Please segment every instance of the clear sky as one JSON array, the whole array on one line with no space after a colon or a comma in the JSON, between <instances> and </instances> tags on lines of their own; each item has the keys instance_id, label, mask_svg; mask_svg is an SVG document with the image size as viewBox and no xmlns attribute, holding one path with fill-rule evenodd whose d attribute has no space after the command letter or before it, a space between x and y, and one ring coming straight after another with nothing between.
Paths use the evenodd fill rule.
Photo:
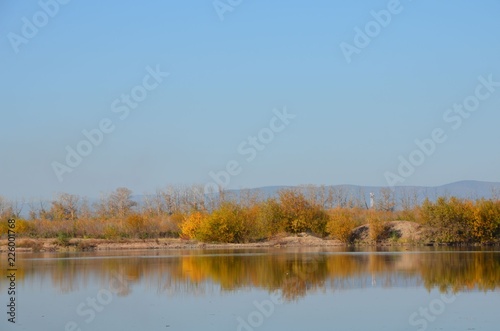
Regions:
<instances>
[{"instance_id":1,"label":"clear sky","mask_svg":"<svg viewBox=\"0 0 500 331\"><path fill-rule=\"evenodd\" d=\"M438 185L465 179L500 181L500 129L500 86L480 87L479 75L500 83L500 2L495 0L399 1L290 1L220 0L215 10L213 0L171 1L66 1L21 1L7 0L0 3L0 195L11 197L51 197L60 191L94 197L124 185L139 194L172 184L213 183L210 172L217 173L230 166L228 189L276 185L327 184L387 185L388 171L402 179L397 185ZM81 151L88 152L89 141L81 131L98 129L102 120L109 133L95 134L91 152L68 165L67 147L76 151L80 142ZM447 140L420 153L414 139L430 139L433 129L441 129ZM399 164L416 150L414 171L398 173ZM450 112L454 104L462 104L466 99L472 111ZM283 121L273 118L285 109L296 117ZM133 92L140 102L122 101ZM474 96L478 88L482 101ZM261 134L257 141L247 138ZM155 69L165 73L150 75Z\"/></svg>"}]
</instances>

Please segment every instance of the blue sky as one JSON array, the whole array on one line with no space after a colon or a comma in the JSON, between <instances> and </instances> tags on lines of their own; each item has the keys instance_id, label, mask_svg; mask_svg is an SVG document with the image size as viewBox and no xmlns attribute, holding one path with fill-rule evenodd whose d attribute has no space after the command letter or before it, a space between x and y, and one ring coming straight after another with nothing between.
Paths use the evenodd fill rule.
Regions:
<instances>
[{"instance_id":1,"label":"blue sky","mask_svg":"<svg viewBox=\"0 0 500 331\"><path fill-rule=\"evenodd\" d=\"M214 181L208 173L222 171L232 159L238 163L238 175L231 175L227 188L306 184L328 184L387 185L386 173L398 175L399 157L407 158L416 148L415 139L428 139L435 128L443 129L447 139L436 147L399 185L438 185L465 179L500 181L500 154L497 147L500 137L500 88L489 94L455 131L443 118L447 109L473 95L481 76L500 82L499 1L459 1L401 0L389 23L372 33L371 42L347 61L340 44L355 45L355 26L363 31L374 18L371 12L387 11L391 1L242 1L219 17L211 0L179 1L70 1L44 17L38 1L9 1L0 3L0 133L0 195L11 197L51 197L60 191L92 196L124 186L138 194L153 191L168 184L205 184ZM59 179L54 170L54 161L65 166L66 146L74 149L85 138L81 131L96 129L103 118L111 120L114 127L81 163ZM277 110L285 109L296 117L249 162L238 150L238 146L268 127ZM122 121L112 109L113 102L142 84L148 72L147 67L169 73ZM35 36L22 35L26 20L32 25L37 18L40 26ZM13 42L14 35L24 39L24 43Z\"/></svg>"}]
</instances>

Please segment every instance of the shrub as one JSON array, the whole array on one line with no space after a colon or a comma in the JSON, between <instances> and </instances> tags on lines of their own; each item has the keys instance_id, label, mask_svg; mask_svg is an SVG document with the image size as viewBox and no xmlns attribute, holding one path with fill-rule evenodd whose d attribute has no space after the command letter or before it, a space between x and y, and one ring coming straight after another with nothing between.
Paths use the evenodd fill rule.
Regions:
<instances>
[{"instance_id":1,"label":"shrub","mask_svg":"<svg viewBox=\"0 0 500 331\"><path fill-rule=\"evenodd\" d=\"M449 199L440 196L434 204L428 200L424 201L421 210L422 221L433 229L434 233L434 239L440 242L449 243L464 242L468 242L472 239L470 226L473 222L474 216L474 207L471 201L464 201L453 197Z\"/></svg>"},{"instance_id":2,"label":"shrub","mask_svg":"<svg viewBox=\"0 0 500 331\"><path fill-rule=\"evenodd\" d=\"M16 222L16 232L18 235L22 235L31 236L35 234L35 227L32 221L28 221L21 219L17 219Z\"/></svg>"},{"instance_id":3,"label":"shrub","mask_svg":"<svg viewBox=\"0 0 500 331\"><path fill-rule=\"evenodd\" d=\"M104 229L106 225L100 218L95 217L88 217L90 218L78 219L73 222L73 230L76 237L88 238L89 237L97 238L102 237L104 233Z\"/></svg>"},{"instance_id":4,"label":"shrub","mask_svg":"<svg viewBox=\"0 0 500 331\"><path fill-rule=\"evenodd\" d=\"M158 226L158 237L178 237L181 235L181 231L180 226L182 223L182 221L174 221L170 218L167 218L163 217L158 220L157 228Z\"/></svg>"},{"instance_id":5,"label":"shrub","mask_svg":"<svg viewBox=\"0 0 500 331\"><path fill-rule=\"evenodd\" d=\"M27 221L23 219L16 219L15 221L15 225L16 225L14 230L17 236L31 236L36 234L36 230L33 222L31 221ZM0 237L7 234L9 229L8 218L7 218L0 220Z\"/></svg>"},{"instance_id":6,"label":"shrub","mask_svg":"<svg viewBox=\"0 0 500 331\"><path fill-rule=\"evenodd\" d=\"M8 223L8 219L2 219L0 222L0 238L8 233L8 228L9 230Z\"/></svg>"},{"instance_id":7,"label":"shrub","mask_svg":"<svg viewBox=\"0 0 500 331\"><path fill-rule=\"evenodd\" d=\"M63 232L59 233L55 242L56 244L60 246L67 247L70 245L70 237L65 233L61 233Z\"/></svg>"},{"instance_id":8,"label":"shrub","mask_svg":"<svg viewBox=\"0 0 500 331\"><path fill-rule=\"evenodd\" d=\"M133 213L126 218L126 224L128 231L128 233L132 235L140 238L144 238L145 237L147 232L146 225L146 219L142 215Z\"/></svg>"},{"instance_id":9,"label":"shrub","mask_svg":"<svg viewBox=\"0 0 500 331\"><path fill-rule=\"evenodd\" d=\"M283 190L279 192L279 201L281 209L280 214L286 231L293 233L308 232L314 232L322 236L326 234L326 225L328 220L328 216L325 210L321 206L310 203L301 192L291 189L289 190Z\"/></svg>"},{"instance_id":10,"label":"shrub","mask_svg":"<svg viewBox=\"0 0 500 331\"><path fill-rule=\"evenodd\" d=\"M472 228L472 234L475 241L483 243L493 241L498 235L500 228L500 203L487 200L479 200L476 204L474 211L474 215L471 226Z\"/></svg>"},{"instance_id":11,"label":"shrub","mask_svg":"<svg viewBox=\"0 0 500 331\"><path fill-rule=\"evenodd\" d=\"M285 220L281 206L275 199L271 198L260 204L259 212L257 218L262 225L265 230L268 234L268 236L272 236L276 234L284 232L287 226Z\"/></svg>"},{"instance_id":12,"label":"shrub","mask_svg":"<svg viewBox=\"0 0 500 331\"><path fill-rule=\"evenodd\" d=\"M336 208L330 212L330 218L327 224L326 229L329 234L335 238L345 243L352 243L352 231L356 226L356 222L352 211L347 209Z\"/></svg>"},{"instance_id":13,"label":"shrub","mask_svg":"<svg viewBox=\"0 0 500 331\"><path fill-rule=\"evenodd\" d=\"M386 230L387 214L382 212L371 211L368 216L369 232L369 236L372 241L377 241L382 239L382 236Z\"/></svg>"},{"instance_id":14,"label":"shrub","mask_svg":"<svg viewBox=\"0 0 500 331\"><path fill-rule=\"evenodd\" d=\"M325 236L328 234L327 229L326 227L329 219L328 213L322 208L318 206L314 206L313 210L311 212L311 222L310 229L312 232L317 234L321 236Z\"/></svg>"},{"instance_id":15,"label":"shrub","mask_svg":"<svg viewBox=\"0 0 500 331\"><path fill-rule=\"evenodd\" d=\"M239 243L251 240L251 223L245 210L237 204L230 202L223 202L220 207L209 215L205 221L201 223L199 230L196 234L196 238L202 241L209 242Z\"/></svg>"},{"instance_id":16,"label":"shrub","mask_svg":"<svg viewBox=\"0 0 500 331\"><path fill-rule=\"evenodd\" d=\"M245 222L245 226L248 230L248 236L247 240L252 240L252 241L265 239L270 237L273 233L272 232L271 227L262 216L262 205L258 204L254 204L243 208L243 212L246 218Z\"/></svg>"},{"instance_id":17,"label":"shrub","mask_svg":"<svg viewBox=\"0 0 500 331\"><path fill-rule=\"evenodd\" d=\"M186 239L199 239L199 233L201 225L206 221L207 215L201 212L194 212L189 214L181 224L180 227L181 234L181 238Z\"/></svg>"},{"instance_id":18,"label":"shrub","mask_svg":"<svg viewBox=\"0 0 500 331\"><path fill-rule=\"evenodd\" d=\"M103 234L104 239L117 239L122 237L120 231L116 225L112 224L107 224L104 229Z\"/></svg>"}]
</instances>

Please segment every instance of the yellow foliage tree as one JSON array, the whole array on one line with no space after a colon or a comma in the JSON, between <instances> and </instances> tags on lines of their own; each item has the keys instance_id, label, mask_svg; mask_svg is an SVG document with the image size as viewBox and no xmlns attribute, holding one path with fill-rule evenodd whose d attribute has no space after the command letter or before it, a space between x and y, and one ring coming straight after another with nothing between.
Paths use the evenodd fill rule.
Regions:
<instances>
[{"instance_id":1,"label":"yellow foliage tree","mask_svg":"<svg viewBox=\"0 0 500 331\"><path fill-rule=\"evenodd\" d=\"M28 236L34 233L35 230L33 222L24 220L25 219L17 219L16 222L16 233L19 235L28 235Z\"/></svg>"},{"instance_id":2,"label":"yellow foliage tree","mask_svg":"<svg viewBox=\"0 0 500 331\"><path fill-rule=\"evenodd\" d=\"M246 242L251 239L251 220L247 217L249 216L245 209L233 202L225 202L221 204L220 208L212 212L208 217L205 222L202 223L197 234L197 239L207 242L214 242L235 243Z\"/></svg>"},{"instance_id":3,"label":"yellow foliage tree","mask_svg":"<svg viewBox=\"0 0 500 331\"><path fill-rule=\"evenodd\" d=\"M474 216L472 222L472 234L476 242L489 242L494 240L500 229L500 203L489 200L479 200L476 204L474 211Z\"/></svg>"},{"instance_id":4,"label":"yellow foliage tree","mask_svg":"<svg viewBox=\"0 0 500 331\"><path fill-rule=\"evenodd\" d=\"M181 238L186 239L198 239L199 233L201 226L207 219L207 214L197 211L190 214L184 219L180 226L181 234Z\"/></svg>"},{"instance_id":5,"label":"yellow foliage tree","mask_svg":"<svg viewBox=\"0 0 500 331\"><path fill-rule=\"evenodd\" d=\"M321 206L312 203L307 200L302 192L295 189L287 189L279 192L279 201L281 209L281 216L285 225L285 230L292 233L297 233L310 231L322 235L326 235L326 225L328 220L328 216L325 210Z\"/></svg>"},{"instance_id":6,"label":"yellow foliage tree","mask_svg":"<svg viewBox=\"0 0 500 331\"><path fill-rule=\"evenodd\" d=\"M434 238L439 242L452 243L463 242L461 243L472 241L470 225L472 224L474 217L474 206L472 202L467 200L463 200L453 197L451 198L439 197L436 202L424 201L421 210L421 216L424 223L432 228L434 232Z\"/></svg>"},{"instance_id":7,"label":"yellow foliage tree","mask_svg":"<svg viewBox=\"0 0 500 331\"><path fill-rule=\"evenodd\" d=\"M126 220L126 224L130 235L135 236L141 238L146 238L148 233L150 233L149 229L146 228L147 222L147 220L143 215L135 213L130 215L129 215Z\"/></svg>"},{"instance_id":8,"label":"yellow foliage tree","mask_svg":"<svg viewBox=\"0 0 500 331\"><path fill-rule=\"evenodd\" d=\"M352 231L356 226L356 222L352 211L348 209L340 208L336 208L330 212L330 219L327 224L326 228L328 233L337 239L345 243L350 243L352 240Z\"/></svg>"},{"instance_id":9,"label":"yellow foliage tree","mask_svg":"<svg viewBox=\"0 0 500 331\"><path fill-rule=\"evenodd\" d=\"M388 218L387 212L379 211L375 211L371 210L368 215L369 232L369 236L372 241L376 241L381 240L384 233L386 229L386 225Z\"/></svg>"}]
</instances>

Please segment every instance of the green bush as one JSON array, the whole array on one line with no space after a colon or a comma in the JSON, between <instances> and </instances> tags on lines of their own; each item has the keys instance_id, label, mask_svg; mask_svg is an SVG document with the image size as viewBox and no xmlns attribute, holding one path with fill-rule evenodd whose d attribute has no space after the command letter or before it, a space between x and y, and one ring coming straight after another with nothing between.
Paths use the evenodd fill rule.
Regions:
<instances>
[{"instance_id":1,"label":"green bush","mask_svg":"<svg viewBox=\"0 0 500 331\"><path fill-rule=\"evenodd\" d=\"M70 245L70 238L67 233L66 233L60 232L62 233L59 233L56 240L56 244L60 246L66 247Z\"/></svg>"}]
</instances>

